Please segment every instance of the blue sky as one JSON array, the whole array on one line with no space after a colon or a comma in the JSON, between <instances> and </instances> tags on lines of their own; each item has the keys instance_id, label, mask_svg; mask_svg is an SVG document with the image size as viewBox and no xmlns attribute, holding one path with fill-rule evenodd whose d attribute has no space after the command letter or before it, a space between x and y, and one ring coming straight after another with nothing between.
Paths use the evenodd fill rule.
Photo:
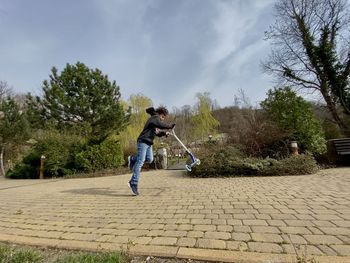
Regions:
<instances>
[{"instance_id":1,"label":"blue sky","mask_svg":"<svg viewBox=\"0 0 350 263\"><path fill-rule=\"evenodd\" d=\"M270 52L271 46L264 39L264 33L273 22L273 0L69 0L0 0L0 80L5 81L18 93L30 92L40 95L42 81L48 79L52 66L62 70L67 63L75 64L78 60L91 68L99 68L120 86L122 97L126 100L131 94L142 93L151 98L156 106L160 104L179 107L188 104L193 105L196 100L194 95L198 92L209 92L221 107L232 105L238 90L243 89L253 105L265 98L266 91L274 85L272 78L261 71L260 63Z\"/></svg>"}]
</instances>

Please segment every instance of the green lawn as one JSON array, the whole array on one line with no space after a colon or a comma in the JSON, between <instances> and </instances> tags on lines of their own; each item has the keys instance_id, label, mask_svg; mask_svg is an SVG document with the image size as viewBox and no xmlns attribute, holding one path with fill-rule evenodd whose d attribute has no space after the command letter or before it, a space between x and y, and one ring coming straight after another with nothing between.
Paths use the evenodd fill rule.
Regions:
<instances>
[{"instance_id":1,"label":"green lawn","mask_svg":"<svg viewBox=\"0 0 350 263\"><path fill-rule=\"evenodd\" d=\"M105 252L101 253L85 252L76 252L57 250L57 253L47 250L31 248L24 248L10 245L0 244L0 263L64 263L126 263L130 260L123 254L116 252Z\"/></svg>"}]
</instances>

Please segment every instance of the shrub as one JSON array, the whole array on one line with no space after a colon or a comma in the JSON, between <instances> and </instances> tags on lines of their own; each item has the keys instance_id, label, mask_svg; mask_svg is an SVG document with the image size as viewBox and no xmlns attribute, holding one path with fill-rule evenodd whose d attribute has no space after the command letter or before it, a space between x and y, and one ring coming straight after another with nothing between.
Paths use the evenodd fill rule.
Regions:
<instances>
[{"instance_id":1,"label":"shrub","mask_svg":"<svg viewBox=\"0 0 350 263\"><path fill-rule=\"evenodd\" d=\"M16 164L15 167L7 172L6 176L12 178L34 179L39 177L39 173L40 159L43 154L45 156L44 171L45 177L50 177L61 176L73 173L76 171L75 164L75 155L80 152L84 144L84 140L79 136L55 132L57 131L48 131L41 135L32 149L22 160L22 161Z\"/></svg>"},{"instance_id":2,"label":"shrub","mask_svg":"<svg viewBox=\"0 0 350 263\"><path fill-rule=\"evenodd\" d=\"M83 171L89 172L109 168L116 168L121 166L124 164L124 160L123 151L120 144L117 140L108 139L97 145L88 146L85 150L81 152L76 155L76 161L75 159L77 169Z\"/></svg>"},{"instance_id":3,"label":"shrub","mask_svg":"<svg viewBox=\"0 0 350 263\"><path fill-rule=\"evenodd\" d=\"M194 167L192 172L188 175L196 177L243 176L269 176L310 174L317 171L317 166L316 162L312 156L307 154L292 156L284 159L278 160L270 158L263 159L259 158L244 157L238 150L231 146L219 147L215 148L209 148L205 147L206 151L199 152L198 157L201 161L201 165Z\"/></svg>"}]
</instances>

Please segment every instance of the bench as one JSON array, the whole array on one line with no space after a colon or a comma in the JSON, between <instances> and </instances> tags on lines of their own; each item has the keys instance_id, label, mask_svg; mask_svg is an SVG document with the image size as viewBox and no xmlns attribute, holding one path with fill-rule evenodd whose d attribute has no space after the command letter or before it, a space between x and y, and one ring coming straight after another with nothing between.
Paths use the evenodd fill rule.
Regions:
<instances>
[{"instance_id":1,"label":"bench","mask_svg":"<svg viewBox=\"0 0 350 263\"><path fill-rule=\"evenodd\" d=\"M343 138L339 139L335 139L329 140L329 142L331 145L333 149L333 152L336 153L337 157L336 159L336 163L340 163L345 164L345 163L350 164L349 159L350 161L350 138Z\"/></svg>"}]
</instances>

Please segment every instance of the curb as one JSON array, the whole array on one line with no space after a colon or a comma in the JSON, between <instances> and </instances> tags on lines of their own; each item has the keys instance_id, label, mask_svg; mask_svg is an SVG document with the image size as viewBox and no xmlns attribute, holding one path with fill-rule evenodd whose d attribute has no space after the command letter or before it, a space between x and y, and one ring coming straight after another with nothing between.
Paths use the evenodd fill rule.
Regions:
<instances>
[{"instance_id":1,"label":"curb","mask_svg":"<svg viewBox=\"0 0 350 263\"><path fill-rule=\"evenodd\" d=\"M295 262L296 258L294 254L276 254L268 253L246 252L210 249L190 248L169 246L136 245L130 248L129 252L131 255L148 256L153 256L174 258L200 260L216 262L241 263L288 263ZM127 251L127 244L105 243L71 240L63 240L43 238L18 236L4 234L0 234L0 242L13 243L23 245L73 250L100 251ZM350 263L350 256L313 256L318 263Z\"/></svg>"}]
</instances>

